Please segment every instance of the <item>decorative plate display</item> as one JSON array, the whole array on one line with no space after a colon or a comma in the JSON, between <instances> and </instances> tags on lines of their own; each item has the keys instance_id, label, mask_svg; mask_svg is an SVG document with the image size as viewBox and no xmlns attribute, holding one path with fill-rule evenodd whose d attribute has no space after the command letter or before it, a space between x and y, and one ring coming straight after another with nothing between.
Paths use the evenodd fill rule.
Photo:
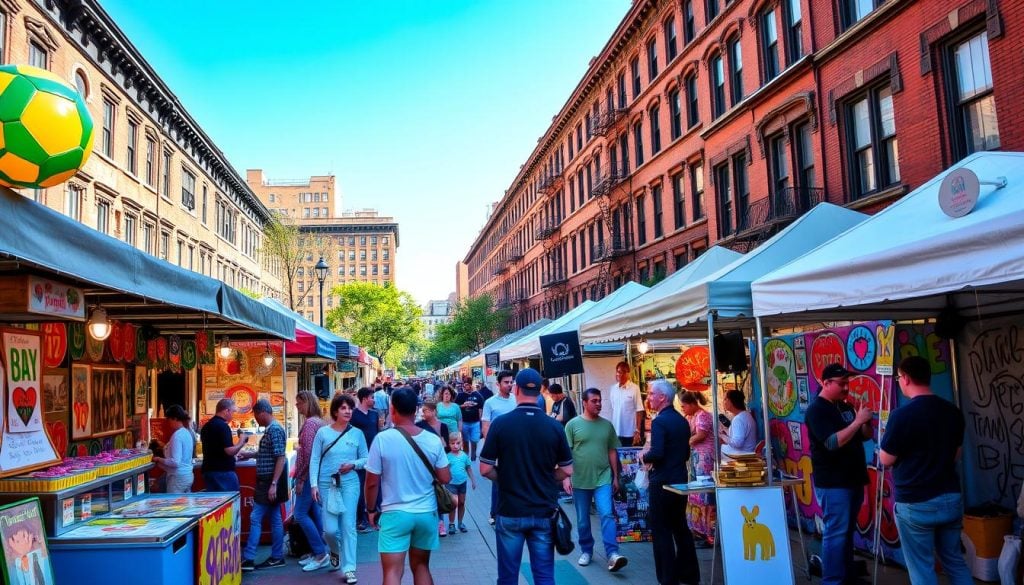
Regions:
<instances>
[{"instance_id":1,"label":"decorative plate display","mask_svg":"<svg viewBox=\"0 0 1024 585\"><path fill-rule=\"evenodd\" d=\"M795 361L792 348L786 343L779 339L771 339L765 344L766 378L768 389L768 406L772 413L780 417L786 416L792 412L796 404L797 395L794 386L794 379Z\"/></svg>"},{"instance_id":2,"label":"decorative plate display","mask_svg":"<svg viewBox=\"0 0 1024 585\"><path fill-rule=\"evenodd\" d=\"M257 399L255 391L245 385L240 384L228 388L224 396L234 401L239 415L246 415L250 414Z\"/></svg>"}]
</instances>

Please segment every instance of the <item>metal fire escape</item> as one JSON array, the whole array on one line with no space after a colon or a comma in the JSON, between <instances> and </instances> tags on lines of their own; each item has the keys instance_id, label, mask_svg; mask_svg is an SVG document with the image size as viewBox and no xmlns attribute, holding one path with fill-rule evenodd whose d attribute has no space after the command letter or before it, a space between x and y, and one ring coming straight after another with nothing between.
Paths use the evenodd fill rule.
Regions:
<instances>
[{"instance_id":1,"label":"metal fire escape","mask_svg":"<svg viewBox=\"0 0 1024 585\"><path fill-rule=\"evenodd\" d=\"M598 203L607 232L608 237L594 246L594 260L599 263L599 271L591 285L597 287L597 299L612 292L612 274L616 267L616 261L632 253L632 246L628 234L628 226L616 224L612 209L612 196L618 191L623 189L628 193L631 189L631 180L629 174L621 170L613 169L607 169L597 176L592 192ZM624 224L626 219L620 218Z\"/></svg>"}]
</instances>

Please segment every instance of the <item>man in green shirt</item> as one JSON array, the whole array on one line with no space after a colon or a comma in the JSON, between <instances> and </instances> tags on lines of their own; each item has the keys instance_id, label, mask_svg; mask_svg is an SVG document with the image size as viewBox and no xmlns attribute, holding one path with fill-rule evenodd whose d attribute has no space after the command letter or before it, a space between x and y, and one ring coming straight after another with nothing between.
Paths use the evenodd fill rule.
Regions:
<instances>
[{"instance_id":1,"label":"man in green shirt","mask_svg":"<svg viewBox=\"0 0 1024 585\"><path fill-rule=\"evenodd\" d=\"M616 519L613 506L613 494L619 490L617 464L617 450L620 444L612 423L600 416L602 405L601 391L595 388L588 388L583 395L583 414L574 418L567 423L565 431L569 445L572 451L575 469L572 477L563 480L563 489L572 495L577 514L578 538L582 553L578 561L579 566L586 566L591 562L594 544L590 523L590 508L593 500L600 517L602 538L608 560L608 570L614 572L626 566L628 559L620 554L616 538Z\"/></svg>"}]
</instances>

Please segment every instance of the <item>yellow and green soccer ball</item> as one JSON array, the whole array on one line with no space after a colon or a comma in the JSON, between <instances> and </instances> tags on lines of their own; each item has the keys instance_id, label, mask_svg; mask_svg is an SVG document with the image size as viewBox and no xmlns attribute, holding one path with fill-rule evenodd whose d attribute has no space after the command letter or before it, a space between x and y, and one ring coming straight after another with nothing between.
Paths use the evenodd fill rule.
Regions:
<instances>
[{"instance_id":1,"label":"yellow and green soccer ball","mask_svg":"<svg viewBox=\"0 0 1024 585\"><path fill-rule=\"evenodd\" d=\"M46 70L24 65L0 65L0 184L10 187L39 188L54 186L71 178L84 164L92 150L94 125L82 96L64 80Z\"/></svg>"}]
</instances>

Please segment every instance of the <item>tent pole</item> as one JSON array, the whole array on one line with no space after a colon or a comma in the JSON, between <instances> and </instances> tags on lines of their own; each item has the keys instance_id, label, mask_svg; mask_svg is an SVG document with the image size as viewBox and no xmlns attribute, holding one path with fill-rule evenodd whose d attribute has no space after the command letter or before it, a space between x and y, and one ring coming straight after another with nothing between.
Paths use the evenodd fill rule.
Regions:
<instances>
[{"instance_id":1,"label":"tent pole","mask_svg":"<svg viewBox=\"0 0 1024 585\"><path fill-rule=\"evenodd\" d=\"M765 436L765 460L768 483L769 487L773 482L773 469L772 446L770 433L769 410L767 402L766 379L764 368L765 361L764 350L764 339L762 322L759 316L755 318L756 330L756 346L755 350L757 374L761 392L761 401L763 421Z\"/></svg>"},{"instance_id":2,"label":"tent pole","mask_svg":"<svg viewBox=\"0 0 1024 585\"><path fill-rule=\"evenodd\" d=\"M713 423L714 442L716 446L715 453L715 465L714 467L716 478L719 471L721 456L721 448L719 436L720 428L718 401L717 365L715 357L714 346L714 311L708 311L707 316L709 355L710 383Z\"/></svg>"}]
</instances>

